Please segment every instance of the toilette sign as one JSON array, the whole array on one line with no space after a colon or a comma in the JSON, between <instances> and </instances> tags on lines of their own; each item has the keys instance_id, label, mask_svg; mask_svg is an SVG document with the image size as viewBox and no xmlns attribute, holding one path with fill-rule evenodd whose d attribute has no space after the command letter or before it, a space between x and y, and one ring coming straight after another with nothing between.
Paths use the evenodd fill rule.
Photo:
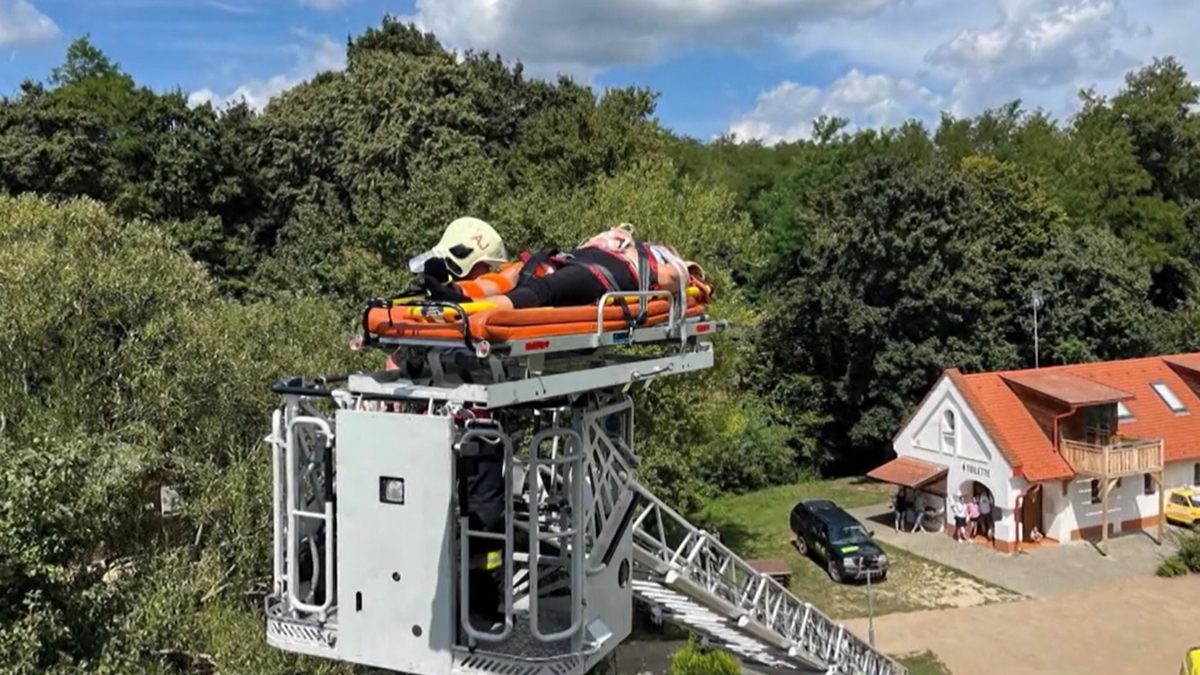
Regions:
<instances>
[{"instance_id":1,"label":"toilette sign","mask_svg":"<svg viewBox=\"0 0 1200 675\"><path fill-rule=\"evenodd\" d=\"M990 468L985 466L980 466L964 462L962 466L963 472L968 474L986 478L990 478Z\"/></svg>"}]
</instances>

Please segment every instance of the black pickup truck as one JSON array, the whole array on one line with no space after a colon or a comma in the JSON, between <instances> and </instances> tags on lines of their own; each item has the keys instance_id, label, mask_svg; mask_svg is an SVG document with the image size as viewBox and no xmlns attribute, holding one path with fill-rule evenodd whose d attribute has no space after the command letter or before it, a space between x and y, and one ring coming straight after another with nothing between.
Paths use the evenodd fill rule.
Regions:
<instances>
[{"instance_id":1,"label":"black pickup truck","mask_svg":"<svg viewBox=\"0 0 1200 675\"><path fill-rule=\"evenodd\" d=\"M796 538L796 546L802 555L812 554L825 564L829 576L836 582L842 582L849 579L862 580L869 577L873 580L886 580L889 562L885 553L872 539L873 532L866 530L858 520L829 500L814 499L802 501L794 506L790 518L790 526Z\"/></svg>"}]
</instances>

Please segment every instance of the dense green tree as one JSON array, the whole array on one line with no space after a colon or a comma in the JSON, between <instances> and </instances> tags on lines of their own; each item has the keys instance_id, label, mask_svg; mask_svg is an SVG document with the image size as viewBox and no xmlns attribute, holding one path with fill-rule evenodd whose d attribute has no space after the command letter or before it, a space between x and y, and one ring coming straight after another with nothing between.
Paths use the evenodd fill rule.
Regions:
<instances>
[{"instance_id":1,"label":"dense green tree","mask_svg":"<svg viewBox=\"0 0 1200 675\"><path fill-rule=\"evenodd\" d=\"M1052 297L1043 328L1043 362L1064 362L1137 355L1153 347L1145 295L1150 281L1144 265L1105 232L1071 230L1064 215L1020 170L992 159L968 157L959 168L940 163L917 166L890 159L872 160L835 192L820 220L813 217L805 266L775 300L776 320L766 323L761 344L776 372L815 375L816 383L780 377L782 387L770 389L791 409L822 403L828 415L827 443L840 443L843 466L856 468L877 461L899 422L944 367L953 365L969 370L1012 368L1032 360L1032 330L1028 319L1029 293L1038 288Z\"/></svg>"},{"instance_id":2,"label":"dense green tree","mask_svg":"<svg viewBox=\"0 0 1200 675\"><path fill-rule=\"evenodd\" d=\"M711 310L733 326L717 343L717 368L648 387L637 398L642 478L683 511L713 495L787 481L811 470L857 471L879 460L898 424L946 365L975 370L1033 365L1030 292L1042 292L1040 360L1061 363L1199 349L1200 92L1177 62L1165 58L1131 74L1113 97L1083 92L1080 113L1062 121L1014 102L967 119L945 115L933 130L914 120L890 129L850 131L846 119L819 118L811 139L772 146L727 137L706 143L672 136L654 121L657 93L638 88L595 90L570 80L541 81L490 53L451 54L430 34L392 17L348 41L346 70L318 75L255 111L247 106L190 105L182 92L143 88L85 36L69 45L63 64L0 104L0 453L0 673L347 672L345 668L295 658L244 636L259 631L259 603L268 575L269 483L261 444L273 377L376 366L380 355L345 351L362 300L407 286L406 258L433 243L448 220L467 214L492 220L513 250L567 247L614 222L632 222L639 236L671 243L706 267L719 290ZM164 483L183 495L182 511L166 520L150 507Z\"/></svg>"}]
</instances>

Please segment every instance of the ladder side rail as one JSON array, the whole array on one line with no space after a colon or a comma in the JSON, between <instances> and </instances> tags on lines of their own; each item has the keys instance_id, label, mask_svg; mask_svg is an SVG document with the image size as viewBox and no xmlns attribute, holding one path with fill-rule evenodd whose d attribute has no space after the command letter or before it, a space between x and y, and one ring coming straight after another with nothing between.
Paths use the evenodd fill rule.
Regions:
<instances>
[{"instance_id":1,"label":"ladder side rail","mask_svg":"<svg viewBox=\"0 0 1200 675\"><path fill-rule=\"evenodd\" d=\"M272 541L273 559L273 594L280 595L284 588L285 527L282 521L284 516L283 500L285 479L283 472L286 456L286 433L284 429L284 411L282 405L272 413L271 434L265 439L270 446L272 469L272 491L273 537Z\"/></svg>"},{"instance_id":2,"label":"ladder side rail","mask_svg":"<svg viewBox=\"0 0 1200 675\"><path fill-rule=\"evenodd\" d=\"M798 642L811 654L829 653L833 663L842 661L842 654L852 655L856 662L845 666L863 669L873 660L864 657L869 654L892 665L892 672L903 673L903 669L816 608L802 601L772 578L759 572L713 537L697 528L643 487L637 486L661 523L662 514L687 532L684 543L693 545L688 555L680 555L684 545L672 549L669 557L663 555L668 547L661 545L648 552L662 562L672 573L685 577L696 586L705 587L701 569L693 564L702 549L715 558L725 558L734 574L716 580L740 600L733 603L742 613L738 620L751 619L791 642ZM806 629L800 636L791 632L783 618L802 610L809 614L805 621ZM768 592L781 607L786 606L789 611L782 613L776 611L773 616L761 602L764 592ZM749 583L739 586L735 577L744 574ZM638 542L646 540L655 541L655 537L637 537ZM832 647L838 653L830 653ZM695 538L703 541L698 545Z\"/></svg>"},{"instance_id":3,"label":"ladder side rail","mask_svg":"<svg viewBox=\"0 0 1200 675\"><path fill-rule=\"evenodd\" d=\"M569 503L572 507L568 511L569 520L568 526L572 534L569 542L571 550L569 580L571 588L572 610L576 615L571 627L561 632L565 636L571 636L573 649L578 649L582 645L584 621L585 586L588 557L585 545L585 504L584 497L586 458L586 445L584 441L585 425L581 416L574 416L574 435L566 438L566 453L574 457L574 461L566 464L563 469L567 484Z\"/></svg>"},{"instance_id":4,"label":"ladder side rail","mask_svg":"<svg viewBox=\"0 0 1200 675\"><path fill-rule=\"evenodd\" d=\"M334 523L332 502L325 502L323 514L303 510L299 502L302 496L299 489L299 455L297 427L304 425L315 427L324 438L325 448L332 447L334 436L329 423L320 417L298 415L288 421L286 451L288 539L287 564L287 592L290 605L294 609L318 614L323 620L334 601L335 570L333 565L334 551ZM325 599L319 604L306 603L300 598L297 591L300 586L298 558L301 533L300 522L303 519L324 521L326 554L324 574L326 585ZM314 582L318 570L314 570Z\"/></svg>"}]
</instances>

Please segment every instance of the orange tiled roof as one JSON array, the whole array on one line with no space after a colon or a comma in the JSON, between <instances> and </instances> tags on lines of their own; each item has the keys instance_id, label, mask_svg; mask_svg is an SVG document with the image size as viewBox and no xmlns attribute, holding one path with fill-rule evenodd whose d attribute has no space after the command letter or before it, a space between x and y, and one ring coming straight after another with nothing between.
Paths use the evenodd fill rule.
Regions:
<instances>
[{"instance_id":1,"label":"orange tiled roof","mask_svg":"<svg viewBox=\"0 0 1200 675\"><path fill-rule=\"evenodd\" d=\"M1200 382L1195 389L1183 379L1193 366L1200 368L1200 353L1050 367L1034 370L995 372L963 375L953 368L947 372L1015 472L1034 482L1073 477L1072 469L1054 448L1049 433L1039 424L1030 408L1032 404L1005 380L1029 381L1031 373L1037 373L1043 381L1064 380L1056 375L1067 375L1131 395L1122 401L1134 417L1129 420L1119 420L1119 431L1129 436L1163 438L1167 462L1200 458ZM1171 411L1151 387L1151 382L1166 383L1188 410L1189 414L1177 414Z\"/></svg>"}]
</instances>

